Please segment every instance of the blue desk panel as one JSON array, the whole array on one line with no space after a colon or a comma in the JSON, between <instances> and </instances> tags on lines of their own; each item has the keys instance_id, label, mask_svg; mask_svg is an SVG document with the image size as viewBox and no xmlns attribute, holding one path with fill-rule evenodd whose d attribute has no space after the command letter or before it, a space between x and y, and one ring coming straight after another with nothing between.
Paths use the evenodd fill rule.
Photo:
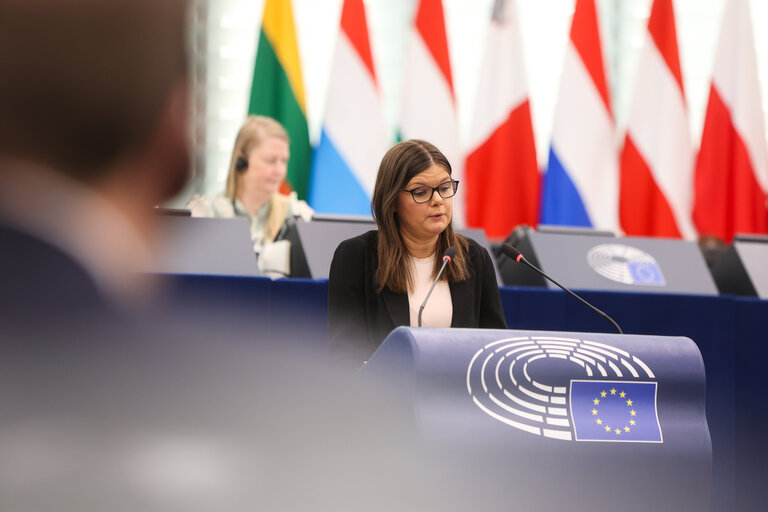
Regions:
<instances>
[{"instance_id":1,"label":"blue desk panel","mask_svg":"<svg viewBox=\"0 0 768 512\"><path fill-rule=\"evenodd\" d=\"M757 497L765 494L764 478L768 471L768 451L763 431L768 423L768 403L765 399L763 376L768 359L768 337L765 326L768 315L768 300L728 296L703 296L591 291L580 293L583 297L613 317L626 333L689 337L696 343L703 357L706 373L706 404L713 451L713 510L750 509ZM212 276L174 276L178 287L187 297L194 293L208 294L205 289L213 289L220 300L232 300L235 308L250 307L254 328L271 330L277 339L283 336L304 340L315 347L327 345L327 280L269 280L265 278L224 278ZM508 326L513 329L612 333L613 329L609 323L563 292L539 288L503 287L501 295Z\"/></svg>"}]
</instances>

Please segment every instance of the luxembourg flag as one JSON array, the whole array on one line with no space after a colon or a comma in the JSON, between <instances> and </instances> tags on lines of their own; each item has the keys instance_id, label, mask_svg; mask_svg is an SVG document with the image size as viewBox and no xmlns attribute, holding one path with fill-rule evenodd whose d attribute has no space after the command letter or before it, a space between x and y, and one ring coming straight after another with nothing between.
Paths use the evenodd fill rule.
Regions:
<instances>
[{"instance_id":1,"label":"luxembourg flag","mask_svg":"<svg viewBox=\"0 0 768 512\"><path fill-rule=\"evenodd\" d=\"M458 137L458 125L449 54L441 0L420 0L409 38L409 49L406 57L400 121L400 132L402 139L423 139L435 145L447 158L451 165L453 178L463 182L463 162ZM461 183L453 205L453 222L456 227L465 227L463 183Z\"/></svg>"},{"instance_id":2,"label":"luxembourg flag","mask_svg":"<svg viewBox=\"0 0 768 512\"><path fill-rule=\"evenodd\" d=\"M625 234L635 236L655 236L694 239L696 233L691 219L694 156L690 138L678 49L673 4L672 0L654 0L637 71L634 95L631 105L620 163L620 220Z\"/></svg>"},{"instance_id":3,"label":"luxembourg flag","mask_svg":"<svg viewBox=\"0 0 768 512\"><path fill-rule=\"evenodd\" d=\"M388 148L389 142L370 46L363 0L343 0L340 33L333 60L325 118L320 141L314 155L310 182L309 203L317 212L371 215L370 203L380 160Z\"/></svg>"},{"instance_id":4,"label":"luxembourg flag","mask_svg":"<svg viewBox=\"0 0 768 512\"><path fill-rule=\"evenodd\" d=\"M467 226L484 228L487 237L505 238L517 224L537 225L539 211L540 177L537 163L531 116L525 76L521 37L517 24L515 0L496 0L486 45L486 52L481 73L469 153L465 168Z\"/></svg>"},{"instance_id":5,"label":"luxembourg flag","mask_svg":"<svg viewBox=\"0 0 768 512\"><path fill-rule=\"evenodd\" d=\"M701 236L715 236L729 243L736 233L768 233L768 154L756 66L756 60L750 16L746 0L728 0L726 4L699 153L695 170L694 220Z\"/></svg>"},{"instance_id":6,"label":"luxembourg flag","mask_svg":"<svg viewBox=\"0 0 768 512\"><path fill-rule=\"evenodd\" d=\"M590 227L615 231L618 226L618 166L614 126L605 76L596 9L594 0L577 0L570 33L570 41L566 50L547 169L544 175L540 223Z\"/></svg>"}]
</instances>

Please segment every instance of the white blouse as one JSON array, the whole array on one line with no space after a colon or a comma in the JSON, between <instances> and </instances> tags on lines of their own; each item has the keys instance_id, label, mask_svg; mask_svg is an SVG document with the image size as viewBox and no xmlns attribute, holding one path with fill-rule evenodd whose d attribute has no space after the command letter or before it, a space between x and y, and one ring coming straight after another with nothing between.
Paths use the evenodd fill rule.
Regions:
<instances>
[{"instance_id":1,"label":"white blouse","mask_svg":"<svg viewBox=\"0 0 768 512\"><path fill-rule=\"evenodd\" d=\"M425 298L434 280L433 269L435 256L423 259L411 258L411 272L414 279L413 290L409 289L408 295L410 316L410 326L418 326L418 317L419 309ZM442 279L435 286L422 314L422 327L451 327L453 309L449 285L446 280Z\"/></svg>"}]
</instances>

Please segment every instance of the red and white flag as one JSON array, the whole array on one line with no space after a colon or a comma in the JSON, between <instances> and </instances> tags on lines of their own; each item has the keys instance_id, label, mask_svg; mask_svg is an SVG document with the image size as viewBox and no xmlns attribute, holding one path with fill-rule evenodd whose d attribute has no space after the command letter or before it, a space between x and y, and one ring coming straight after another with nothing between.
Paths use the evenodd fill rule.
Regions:
<instances>
[{"instance_id":1,"label":"red and white flag","mask_svg":"<svg viewBox=\"0 0 768 512\"><path fill-rule=\"evenodd\" d=\"M453 178L463 182L463 162L459 145L457 116L448 46L441 0L420 0L409 39L409 47L405 65L404 87L402 97L400 132L402 139L423 139L435 145L447 158L451 165ZM453 219L455 227L463 227L465 223L462 183L453 205Z\"/></svg>"},{"instance_id":2,"label":"red and white flag","mask_svg":"<svg viewBox=\"0 0 768 512\"><path fill-rule=\"evenodd\" d=\"M465 173L465 189L467 226L484 228L487 237L504 238L519 224L536 225L538 221L540 174L538 170L520 33L518 27L515 0L495 0L481 73L471 137L469 142Z\"/></svg>"},{"instance_id":3,"label":"red and white flag","mask_svg":"<svg viewBox=\"0 0 768 512\"><path fill-rule=\"evenodd\" d=\"M756 59L751 22L747 0L728 0L726 4L700 148L695 170L694 220L701 236L716 236L729 243L736 233L768 233L768 153L756 66Z\"/></svg>"},{"instance_id":4,"label":"red and white flag","mask_svg":"<svg viewBox=\"0 0 768 512\"><path fill-rule=\"evenodd\" d=\"M696 233L691 219L694 154L690 136L678 48L673 5L672 0L654 0L637 71L637 75L620 162L620 222L625 234L635 236L655 236L694 239Z\"/></svg>"}]
</instances>

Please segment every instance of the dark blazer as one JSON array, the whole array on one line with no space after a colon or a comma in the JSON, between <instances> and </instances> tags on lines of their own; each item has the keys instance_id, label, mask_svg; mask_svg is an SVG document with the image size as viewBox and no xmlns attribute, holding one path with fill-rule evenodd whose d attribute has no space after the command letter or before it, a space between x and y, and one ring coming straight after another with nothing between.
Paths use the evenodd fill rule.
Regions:
<instances>
[{"instance_id":1,"label":"dark blazer","mask_svg":"<svg viewBox=\"0 0 768 512\"><path fill-rule=\"evenodd\" d=\"M375 275L377 264L377 251L378 231L374 230L342 242L335 251L329 274L328 301L328 332L332 358L339 361L361 364L371 356L394 327L411 325L407 293L396 293L385 287L379 294L376 290ZM493 264L487 251L469 237L469 266L470 276L466 281L449 284L453 306L452 327L507 329L502 307Z\"/></svg>"},{"instance_id":2,"label":"dark blazer","mask_svg":"<svg viewBox=\"0 0 768 512\"><path fill-rule=\"evenodd\" d=\"M55 246L35 236L4 225L0 220L0 323L18 323L22 326L33 326L44 327L53 320L69 319L81 314L100 311L108 302L89 274L73 259Z\"/></svg>"}]
</instances>

